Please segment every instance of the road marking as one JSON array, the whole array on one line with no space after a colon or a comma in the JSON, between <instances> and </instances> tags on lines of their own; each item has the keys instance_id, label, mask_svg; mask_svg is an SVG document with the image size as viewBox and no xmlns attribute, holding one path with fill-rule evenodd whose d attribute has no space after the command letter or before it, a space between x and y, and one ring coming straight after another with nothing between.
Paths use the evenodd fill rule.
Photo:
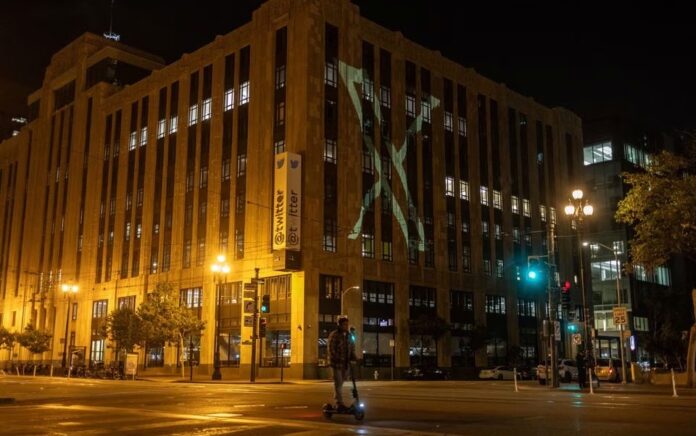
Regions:
<instances>
[{"instance_id":1,"label":"road marking","mask_svg":"<svg viewBox=\"0 0 696 436\"><path fill-rule=\"evenodd\" d=\"M309 407L305 405L306 406L277 406L273 408L275 409L306 409Z\"/></svg>"},{"instance_id":2,"label":"road marking","mask_svg":"<svg viewBox=\"0 0 696 436\"><path fill-rule=\"evenodd\" d=\"M342 424L337 422L330 423L314 421L302 421L290 419L280 419L265 417L254 418L248 417L233 417L227 418L181 413L168 412L139 408L79 405L46 404L37 406L41 409L50 409L66 411L75 411L90 412L99 414L130 413L138 417L162 418L170 420L188 420L200 422L222 422L253 426L276 426L305 429L313 429L324 434L328 432L340 433L342 431L363 434L370 432L382 435L437 435L441 433L435 433L402 429L389 428L361 425ZM115 429L111 428L107 430L112 434ZM175 425L175 422L170 421L171 425ZM165 426L166 422L161 424Z\"/></svg>"},{"instance_id":3,"label":"road marking","mask_svg":"<svg viewBox=\"0 0 696 436\"><path fill-rule=\"evenodd\" d=\"M227 413L221 412L223 413L218 413L208 414L207 416L223 418L229 418L242 416L242 414L234 413Z\"/></svg>"}]
</instances>

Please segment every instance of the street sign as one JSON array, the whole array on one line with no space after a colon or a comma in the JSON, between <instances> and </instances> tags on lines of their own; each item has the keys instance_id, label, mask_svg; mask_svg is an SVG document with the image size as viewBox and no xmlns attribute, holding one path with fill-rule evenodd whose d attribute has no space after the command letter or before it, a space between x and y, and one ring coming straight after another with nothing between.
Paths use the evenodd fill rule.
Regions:
<instances>
[{"instance_id":1,"label":"street sign","mask_svg":"<svg viewBox=\"0 0 696 436\"><path fill-rule=\"evenodd\" d=\"M261 284L261 285L265 284L265 279L259 278L261 279L253 278L252 277L251 282L257 284Z\"/></svg>"},{"instance_id":2,"label":"street sign","mask_svg":"<svg viewBox=\"0 0 696 436\"><path fill-rule=\"evenodd\" d=\"M244 326L247 327L253 327L253 317L251 316L244 316Z\"/></svg>"},{"instance_id":3,"label":"street sign","mask_svg":"<svg viewBox=\"0 0 696 436\"><path fill-rule=\"evenodd\" d=\"M244 313L254 313L255 311L255 302L252 300L245 300L244 303Z\"/></svg>"},{"instance_id":4,"label":"street sign","mask_svg":"<svg viewBox=\"0 0 696 436\"><path fill-rule=\"evenodd\" d=\"M624 339L630 338L632 335L632 334L631 330L625 330L624 329L623 334Z\"/></svg>"},{"instance_id":5,"label":"street sign","mask_svg":"<svg viewBox=\"0 0 696 436\"><path fill-rule=\"evenodd\" d=\"M581 334L573 334L572 339L574 344L576 345L580 345L582 342L582 338Z\"/></svg>"},{"instance_id":6,"label":"street sign","mask_svg":"<svg viewBox=\"0 0 696 436\"><path fill-rule=\"evenodd\" d=\"M556 321L558 320L554 321L554 333L555 341L561 341L561 328L560 321Z\"/></svg>"},{"instance_id":7,"label":"street sign","mask_svg":"<svg viewBox=\"0 0 696 436\"><path fill-rule=\"evenodd\" d=\"M614 324L617 325L626 325L628 316L627 315L627 309L624 307L614 307L613 310L613 316Z\"/></svg>"},{"instance_id":8,"label":"street sign","mask_svg":"<svg viewBox=\"0 0 696 436\"><path fill-rule=\"evenodd\" d=\"M252 299L256 298L256 293L255 289L253 290L245 290L244 293L244 298L247 299Z\"/></svg>"},{"instance_id":9,"label":"street sign","mask_svg":"<svg viewBox=\"0 0 696 436\"><path fill-rule=\"evenodd\" d=\"M255 291L256 289L256 285L253 283L246 283L245 282L244 287L245 292L246 290Z\"/></svg>"}]
</instances>

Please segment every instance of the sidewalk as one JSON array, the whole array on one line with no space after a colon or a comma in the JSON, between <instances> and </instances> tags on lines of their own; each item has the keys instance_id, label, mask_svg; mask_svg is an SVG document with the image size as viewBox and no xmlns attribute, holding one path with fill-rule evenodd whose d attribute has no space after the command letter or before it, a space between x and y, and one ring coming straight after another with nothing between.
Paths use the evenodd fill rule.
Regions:
<instances>
[{"instance_id":1,"label":"sidewalk","mask_svg":"<svg viewBox=\"0 0 696 436\"><path fill-rule=\"evenodd\" d=\"M671 396L673 392L671 385L633 384L634 383L620 384L605 382L601 382L599 387L594 388L594 394L621 394L666 395ZM567 392L579 392L590 393L589 387L581 390L576 383L563 384L558 388L554 389L544 385L534 384L527 384L521 385L528 389ZM696 388L688 388L684 386L677 386L676 390L679 396L696 396Z\"/></svg>"},{"instance_id":2,"label":"sidewalk","mask_svg":"<svg viewBox=\"0 0 696 436\"><path fill-rule=\"evenodd\" d=\"M187 374L184 378L168 375L146 375L136 376L136 381L144 381L164 383L196 383L219 384L238 384L242 385L247 384L312 384L329 383L331 380L323 380L309 379L305 380L297 379L285 380L281 383L280 378L257 378L255 382L251 383L248 379L233 379L211 380L210 375L204 375L196 376L195 374L192 381Z\"/></svg>"}]
</instances>

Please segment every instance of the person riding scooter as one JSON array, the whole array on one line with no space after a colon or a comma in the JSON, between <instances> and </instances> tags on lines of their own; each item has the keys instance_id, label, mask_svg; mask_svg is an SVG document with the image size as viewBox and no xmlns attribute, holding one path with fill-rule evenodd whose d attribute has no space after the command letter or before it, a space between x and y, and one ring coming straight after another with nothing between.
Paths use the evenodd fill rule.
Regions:
<instances>
[{"instance_id":1,"label":"person riding scooter","mask_svg":"<svg viewBox=\"0 0 696 436\"><path fill-rule=\"evenodd\" d=\"M334 389L334 397L336 404L336 409L340 412L344 412L347 408L343 401L342 389L345 381L348 377L351 362L356 361L355 346L353 338L349 331L349 320L347 316L341 315L338 319L338 328L329 334L328 344L330 364L333 373Z\"/></svg>"}]
</instances>

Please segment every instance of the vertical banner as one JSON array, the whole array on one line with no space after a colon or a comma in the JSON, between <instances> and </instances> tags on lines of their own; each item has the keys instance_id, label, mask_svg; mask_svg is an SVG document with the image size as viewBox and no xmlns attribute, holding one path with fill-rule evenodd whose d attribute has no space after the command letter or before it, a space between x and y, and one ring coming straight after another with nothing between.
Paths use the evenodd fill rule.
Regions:
<instances>
[{"instance_id":1,"label":"vertical banner","mask_svg":"<svg viewBox=\"0 0 696 436\"><path fill-rule=\"evenodd\" d=\"M275 179L274 185L273 218L273 250L281 250L301 251L301 186L302 178L301 155L284 151L276 156L274 169Z\"/></svg>"}]
</instances>

